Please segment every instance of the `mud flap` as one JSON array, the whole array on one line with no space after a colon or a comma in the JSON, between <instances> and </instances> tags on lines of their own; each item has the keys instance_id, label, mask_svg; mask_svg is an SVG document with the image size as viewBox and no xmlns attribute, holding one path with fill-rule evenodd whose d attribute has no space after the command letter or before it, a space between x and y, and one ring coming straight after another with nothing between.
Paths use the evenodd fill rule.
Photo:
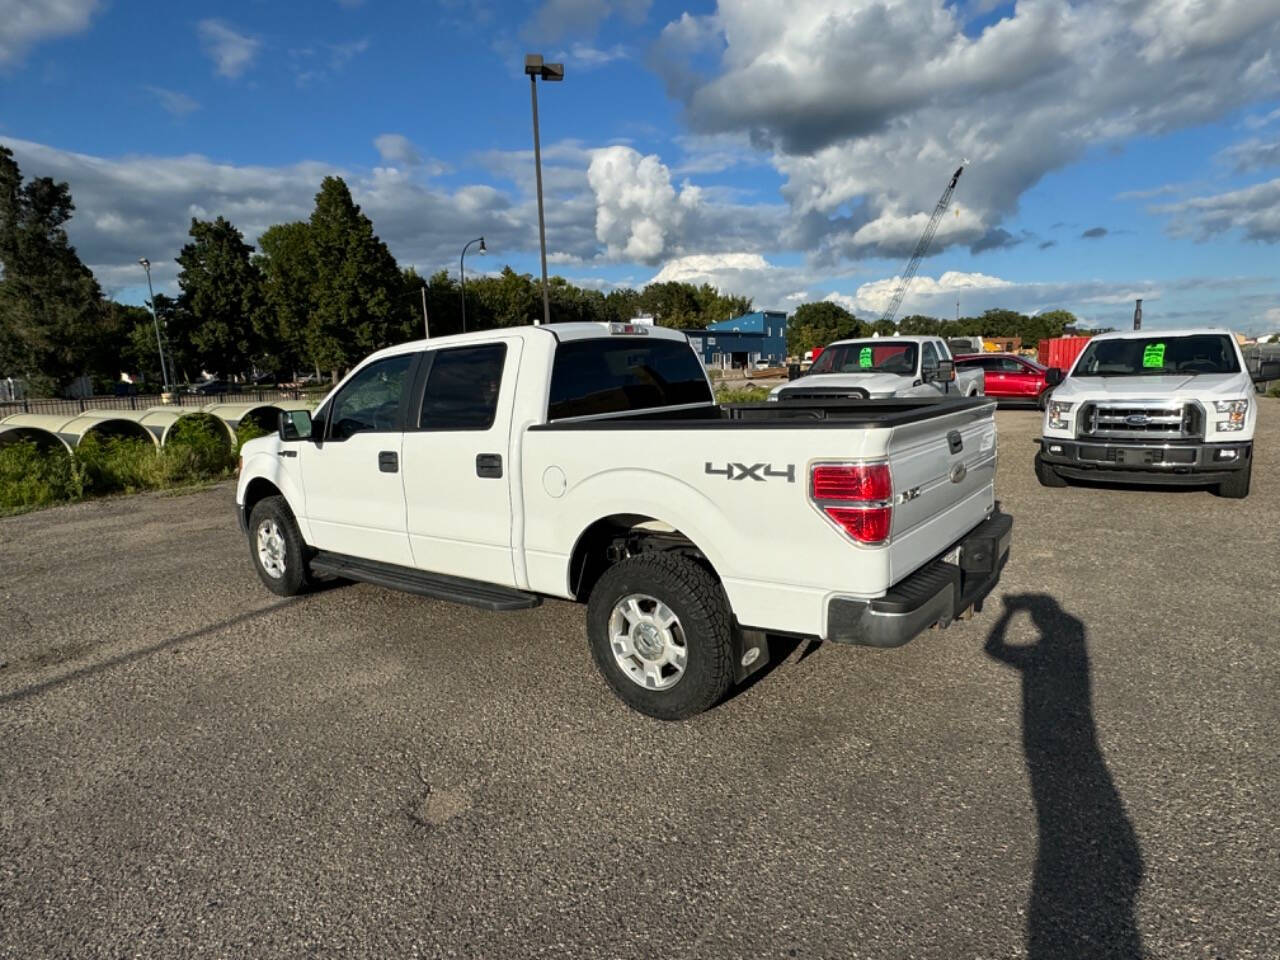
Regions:
<instances>
[{"instance_id":1,"label":"mud flap","mask_svg":"<svg viewBox=\"0 0 1280 960\"><path fill-rule=\"evenodd\" d=\"M764 631L744 629L735 624L733 631L733 649L735 669L735 683L739 684L769 663L769 646Z\"/></svg>"}]
</instances>

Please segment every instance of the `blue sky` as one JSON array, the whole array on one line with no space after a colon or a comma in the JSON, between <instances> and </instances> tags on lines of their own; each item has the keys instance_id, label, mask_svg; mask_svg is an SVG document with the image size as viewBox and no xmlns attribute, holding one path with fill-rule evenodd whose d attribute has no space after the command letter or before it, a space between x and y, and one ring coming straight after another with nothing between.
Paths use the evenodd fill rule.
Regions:
<instances>
[{"instance_id":1,"label":"blue sky","mask_svg":"<svg viewBox=\"0 0 1280 960\"><path fill-rule=\"evenodd\" d=\"M973 160L903 310L949 315L1000 306L1032 311L1065 306L1095 324L1122 325L1142 295L1147 325L1215 322L1254 332L1280 328L1280 0L1127 1L753 0L683 3L642 0L543 0L539 3L367 0L194 3L0 0L0 141L14 149L25 173L68 180L78 207L71 237L109 292L140 300L138 255L151 257L161 287L173 288L176 256L191 217L229 216L252 241L270 223L305 217L323 175L342 174L402 264L455 270L462 243L484 233L492 253L468 268L538 270L529 101L522 54L536 50L566 63L566 82L539 88L552 271L600 288L667 278L707 281L777 309L830 297L866 316L877 315L951 171L963 157Z\"/></svg>"}]
</instances>

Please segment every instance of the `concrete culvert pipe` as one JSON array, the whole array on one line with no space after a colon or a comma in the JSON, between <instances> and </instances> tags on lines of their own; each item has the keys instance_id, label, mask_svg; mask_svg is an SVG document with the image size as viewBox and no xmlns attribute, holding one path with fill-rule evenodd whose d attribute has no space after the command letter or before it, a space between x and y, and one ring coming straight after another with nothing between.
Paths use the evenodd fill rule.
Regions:
<instances>
[{"instance_id":1,"label":"concrete culvert pipe","mask_svg":"<svg viewBox=\"0 0 1280 960\"><path fill-rule=\"evenodd\" d=\"M2 425L8 427L20 427L53 434L69 449L77 447L87 434L91 433L103 439L117 437L129 437L146 440L157 446L160 439L141 421L146 411L92 410L71 416L42 414L16 414L4 419Z\"/></svg>"},{"instance_id":2,"label":"concrete culvert pipe","mask_svg":"<svg viewBox=\"0 0 1280 960\"><path fill-rule=\"evenodd\" d=\"M161 443L165 446L177 442L191 442L201 437L215 438L229 450L234 450L237 442L234 427L220 417L202 410L193 410L180 413L166 428L161 437Z\"/></svg>"},{"instance_id":3,"label":"concrete culvert pipe","mask_svg":"<svg viewBox=\"0 0 1280 960\"><path fill-rule=\"evenodd\" d=\"M58 434L49 430L38 427L4 423L0 420L0 448L22 442L32 442L40 451L58 450L69 453L72 447Z\"/></svg>"}]
</instances>

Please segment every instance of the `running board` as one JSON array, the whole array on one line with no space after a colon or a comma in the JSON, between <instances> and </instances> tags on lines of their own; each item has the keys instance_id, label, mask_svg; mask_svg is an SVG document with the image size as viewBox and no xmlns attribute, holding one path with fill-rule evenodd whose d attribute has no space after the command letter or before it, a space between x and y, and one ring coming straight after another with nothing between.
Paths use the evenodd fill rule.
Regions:
<instances>
[{"instance_id":1,"label":"running board","mask_svg":"<svg viewBox=\"0 0 1280 960\"><path fill-rule=\"evenodd\" d=\"M309 563L313 573L361 581L419 595L456 602L493 611L503 611L532 608L542 603L539 596L508 587L323 551L319 551Z\"/></svg>"}]
</instances>

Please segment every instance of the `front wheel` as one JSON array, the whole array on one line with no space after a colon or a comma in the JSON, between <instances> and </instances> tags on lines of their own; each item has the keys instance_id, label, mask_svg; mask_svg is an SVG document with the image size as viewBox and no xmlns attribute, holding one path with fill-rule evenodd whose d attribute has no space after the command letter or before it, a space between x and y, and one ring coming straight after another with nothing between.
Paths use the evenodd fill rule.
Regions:
<instances>
[{"instance_id":1,"label":"front wheel","mask_svg":"<svg viewBox=\"0 0 1280 960\"><path fill-rule=\"evenodd\" d=\"M260 500L251 511L249 526L249 545L254 567L265 586L279 596L292 596L304 592L312 585L307 564L309 549L302 538L292 513L283 497L273 496Z\"/></svg>"},{"instance_id":2,"label":"front wheel","mask_svg":"<svg viewBox=\"0 0 1280 960\"><path fill-rule=\"evenodd\" d=\"M639 712L663 720L684 720L714 706L724 695L733 679L731 620L728 602L719 583L706 568L690 558L670 553L652 553L627 558L606 570L590 594L587 613L589 643L597 667L618 698Z\"/></svg>"},{"instance_id":3,"label":"front wheel","mask_svg":"<svg viewBox=\"0 0 1280 960\"><path fill-rule=\"evenodd\" d=\"M1068 481L1063 477L1049 464L1044 461L1041 455L1037 452L1034 463L1036 476L1041 486L1056 488L1068 487Z\"/></svg>"},{"instance_id":4,"label":"front wheel","mask_svg":"<svg viewBox=\"0 0 1280 960\"><path fill-rule=\"evenodd\" d=\"M1216 488L1216 493L1220 498L1237 499L1243 499L1248 496L1250 488L1252 462L1245 468L1234 473L1230 478L1219 483Z\"/></svg>"}]
</instances>

